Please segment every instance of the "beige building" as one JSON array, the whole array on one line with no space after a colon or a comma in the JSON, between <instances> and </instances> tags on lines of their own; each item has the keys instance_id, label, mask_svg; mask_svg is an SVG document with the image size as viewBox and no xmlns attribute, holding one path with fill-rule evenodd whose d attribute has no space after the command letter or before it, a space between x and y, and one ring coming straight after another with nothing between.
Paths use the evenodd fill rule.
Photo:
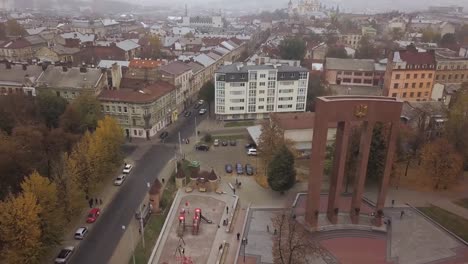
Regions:
<instances>
[{"instance_id":1,"label":"beige building","mask_svg":"<svg viewBox=\"0 0 468 264\"><path fill-rule=\"evenodd\" d=\"M376 71L375 62L369 59L349 59L331 58L327 58L324 67L325 79L328 84L334 84L350 86L375 86L379 85L381 76L379 72Z\"/></svg>"},{"instance_id":2,"label":"beige building","mask_svg":"<svg viewBox=\"0 0 468 264\"><path fill-rule=\"evenodd\" d=\"M74 61L74 56L81 50L78 48L71 48L60 45L55 45L51 47L43 47L36 52L36 59L37 57L40 61L55 62L68 62L73 63Z\"/></svg>"},{"instance_id":3,"label":"beige building","mask_svg":"<svg viewBox=\"0 0 468 264\"><path fill-rule=\"evenodd\" d=\"M176 87L168 82L157 81L155 83L141 87L141 89L133 89L123 88L115 90L110 90L106 89L101 92L98 97L101 103L102 112L116 119L124 130L126 137L143 138L150 138L156 135L158 131L164 128L173 121L173 117L176 112Z\"/></svg>"},{"instance_id":4,"label":"beige building","mask_svg":"<svg viewBox=\"0 0 468 264\"><path fill-rule=\"evenodd\" d=\"M342 43L355 49L357 49L359 45L359 43L362 37L362 35L358 33L354 33L356 34L343 34L341 37Z\"/></svg>"},{"instance_id":5,"label":"beige building","mask_svg":"<svg viewBox=\"0 0 468 264\"><path fill-rule=\"evenodd\" d=\"M459 84L464 82L468 82L468 58L458 56L457 53L450 50L445 49L443 50L436 50L436 59L437 65L435 78L435 82L446 84Z\"/></svg>"},{"instance_id":6,"label":"beige building","mask_svg":"<svg viewBox=\"0 0 468 264\"><path fill-rule=\"evenodd\" d=\"M82 93L89 93L97 96L107 85L107 71L93 68L75 67L71 68L65 67L57 67L49 66L41 73L36 82L36 88L39 93L43 90L48 90L54 92L58 96L60 96L68 100L72 100Z\"/></svg>"},{"instance_id":7,"label":"beige building","mask_svg":"<svg viewBox=\"0 0 468 264\"><path fill-rule=\"evenodd\" d=\"M34 65L13 65L9 63L1 64L0 65L0 95L14 94L18 94L20 93L32 96L36 96L36 90L34 86L37 79L42 73L44 69L40 66Z\"/></svg>"},{"instance_id":8,"label":"beige building","mask_svg":"<svg viewBox=\"0 0 468 264\"><path fill-rule=\"evenodd\" d=\"M176 87L176 102L179 113L184 109L190 105L195 99L190 97L190 80L193 74L192 72L192 68L183 62L176 61L160 67L159 66L158 71L161 79L168 82L172 84Z\"/></svg>"}]
</instances>

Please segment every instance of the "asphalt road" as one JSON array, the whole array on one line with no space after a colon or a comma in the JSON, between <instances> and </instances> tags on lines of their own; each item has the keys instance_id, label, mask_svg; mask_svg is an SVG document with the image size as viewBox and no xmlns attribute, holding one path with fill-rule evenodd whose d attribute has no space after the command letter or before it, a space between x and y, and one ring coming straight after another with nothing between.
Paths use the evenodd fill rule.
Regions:
<instances>
[{"instance_id":1,"label":"asphalt road","mask_svg":"<svg viewBox=\"0 0 468 264\"><path fill-rule=\"evenodd\" d=\"M181 138L185 138L194 134L195 128L195 116L198 123L207 117L207 113L203 116L198 116L198 111L191 108L192 116L187 118L181 115L178 121L167 128L169 134L164 143L159 143L152 146L140 160L136 161L134 170L115 196L113 200L103 212L86 238L81 242L70 263L79 264L103 264L108 263L123 234L122 225L127 226L134 216L136 210L142 201L147 191L147 182L152 182L158 177L160 172L164 167L174 156L175 147L178 142L178 132L181 132ZM152 141L159 141L159 138L155 137Z\"/></svg>"}]
</instances>

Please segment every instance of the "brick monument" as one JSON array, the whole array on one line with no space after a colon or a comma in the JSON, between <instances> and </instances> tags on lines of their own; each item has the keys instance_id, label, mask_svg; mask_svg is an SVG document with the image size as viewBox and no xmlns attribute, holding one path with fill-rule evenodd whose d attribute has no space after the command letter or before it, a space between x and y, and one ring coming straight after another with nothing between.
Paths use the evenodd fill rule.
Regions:
<instances>
[{"instance_id":1,"label":"brick monument","mask_svg":"<svg viewBox=\"0 0 468 264\"><path fill-rule=\"evenodd\" d=\"M389 125L385 165L375 211L376 218L375 225L381 225L381 217L384 207L398 134L402 103L395 98L371 96L328 96L317 98L313 136L308 191L305 220L308 225L313 228L317 227L320 204L321 184L322 185L327 137L328 123L337 122L337 128L333 167L331 175L328 199L327 217L331 223L336 224L340 207L339 203L342 190L347 151L351 129L351 124L362 123L362 128L359 149L359 154L356 175L353 185L353 192L350 212L350 218L356 225L359 221L359 216L366 175L373 129L376 122L381 122Z\"/></svg>"}]
</instances>

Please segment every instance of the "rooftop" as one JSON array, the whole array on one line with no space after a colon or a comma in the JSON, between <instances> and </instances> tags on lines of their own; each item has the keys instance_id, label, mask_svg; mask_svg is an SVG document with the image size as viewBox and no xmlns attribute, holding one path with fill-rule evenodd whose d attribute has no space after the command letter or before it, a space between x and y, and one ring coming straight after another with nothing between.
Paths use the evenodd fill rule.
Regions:
<instances>
[{"instance_id":1,"label":"rooftop","mask_svg":"<svg viewBox=\"0 0 468 264\"><path fill-rule=\"evenodd\" d=\"M403 61L409 64L419 64L417 65L426 64L434 64L435 62L435 55L433 51L426 51L422 52L415 50L408 49L404 50L394 51L394 62Z\"/></svg>"},{"instance_id":2,"label":"rooftop","mask_svg":"<svg viewBox=\"0 0 468 264\"><path fill-rule=\"evenodd\" d=\"M116 43L116 46L125 51L129 51L140 47L140 45L135 42L131 40L126 40Z\"/></svg>"},{"instance_id":3,"label":"rooftop","mask_svg":"<svg viewBox=\"0 0 468 264\"><path fill-rule=\"evenodd\" d=\"M38 78L37 83L41 86L55 87L62 88L74 88L78 89L83 88L94 88L98 82L102 77L102 73L100 69L86 68L86 72L82 72L82 71L79 67L68 68L65 72L62 67L48 67L40 77Z\"/></svg>"},{"instance_id":4,"label":"rooftop","mask_svg":"<svg viewBox=\"0 0 468 264\"><path fill-rule=\"evenodd\" d=\"M7 69L5 64L4 63L0 63L0 83L20 84L24 82L25 77L29 77L34 79L38 78L41 73L42 73L42 69L40 66L34 65L30 65L26 67L26 70L24 70L22 65L11 65L11 69Z\"/></svg>"},{"instance_id":5,"label":"rooftop","mask_svg":"<svg viewBox=\"0 0 468 264\"><path fill-rule=\"evenodd\" d=\"M139 104L150 103L155 101L165 95L176 89L172 84L163 81L159 81L147 86L142 85L141 89L132 89L124 88L117 90L103 90L98 97L99 100L107 101L135 103Z\"/></svg>"},{"instance_id":6,"label":"rooftop","mask_svg":"<svg viewBox=\"0 0 468 264\"><path fill-rule=\"evenodd\" d=\"M281 129L285 130L308 129L314 129L315 113L313 112L299 112L297 113L271 113L270 116L271 120L277 124ZM328 128L336 128L336 123L330 123Z\"/></svg>"},{"instance_id":7,"label":"rooftop","mask_svg":"<svg viewBox=\"0 0 468 264\"><path fill-rule=\"evenodd\" d=\"M326 62L325 66L327 70L334 70L355 71L374 71L375 67L374 64L374 60L368 59L351 59L331 58L326 58Z\"/></svg>"},{"instance_id":8,"label":"rooftop","mask_svg":"<svg viewBox=\"0 0 468 264\"><path fill-rule=\"evenodd\" d=\"M265 65L254 65L236 64L232 64L230 65L226 65L219 68L217 72L220 73L248 73L248 71L261 70L276 70L279 72L299 72L308 71L306 68L300 67L291 66L283 64L273 65L263 64Z\"/></svg>"},{"instance_id":9,"label":"rooftop","mask_svg":"<svg viewBox=\"0 0 468 264\"><path fill-rule=\"evenodd\" d=\"M165 65L161 66L160 69L160 70L169 74L176 75L178 75L191 70L192 68L184 63L183 62L175 61Z\"/></svg>"},{"instance_id":10,"label":"rooftop","mask_svg":"<svg viewBox=\"0 0 468 264\"><path fill-rule=\"evenodd\" d=\"M129 66L131 68L138 68L143 69L141 68L150 69L154 69L166 63L164 61L154 60L146 60L138 59L134 59L130 61Z\"/></svg>"}]
</instances>

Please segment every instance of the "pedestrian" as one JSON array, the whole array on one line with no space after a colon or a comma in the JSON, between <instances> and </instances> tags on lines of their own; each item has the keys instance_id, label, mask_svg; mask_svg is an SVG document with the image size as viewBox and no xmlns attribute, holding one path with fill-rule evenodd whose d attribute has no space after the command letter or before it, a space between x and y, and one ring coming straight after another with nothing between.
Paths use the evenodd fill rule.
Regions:
<instances>
[{"instance_id":1,"label":"pedestrian","mask_svg":"<svg viewBox=\"0 0 468 264\"><path fill-rule=\"evenodd\" d=\"M396 200L393 200L391 201L392 207L394 207L395 201Z\"/></svg>"},{"instance_id":2,"label":"pedestrian","mask_svg":"<svg viewBox=\"0 0 468 264\"><path fill-rule=\"evenodd\" d=\"M162 183L164 184L165 183L165 179L163 177L162 179Z\"/></svg>"},{"instance_id":3,"label":"pedestrian","mask_svg":"<svg viewBox=\"0 0 468 264\"><path fill-rule=\"evenodd\" d=\"M267 231L269 234L269 225L267 225Z\"/></svg>"},{"instance_id":4,"label":"pedestrian","mask_svg":"<svg viewBox=\"0 0 468 264\"><path fill-rule=\"evenodd\" d=\"M277 233L277 229L274 229L274 235L278 234Z\"/></svg>"},{"instance_id":5,"label":"pedestrian","mask_svg":"<svg viewBox=\"0 0 468 264\"><path fill-rule=\"evenodd\" d=\"M98 198L95 198L95 204L98 205L99 203L98 202Z\"/></svg>"},{"instance_id":6,"label":"pedestrian","mask_svg":"<svg viewBox=\"0 0 468 264\"><path fill-rule=\"evenodd\" d=\"M246 245L246 239L244 236L242 239L242 244Z\"/></svg>"},{"instance_id":7,"label":"pedestrian","mask_svg":"<svg viewBox=\"0 0 468 264\"><path fill-rule=\"evenodd\" d=\"M91 209L93 204L93 203L92 199L89 199L88 202Z\"/></svg>"},{"instance_id":8,"label":"pedestrian","mask_svg":"<svg viewBox=\"0 0 468 264\"><path fill-rule=\"evenodd\" d=\"M102 205L103 204L102 199L102 198L99 199L100 205Z\"/></svg>"},{"instance_id":9,"label":"pedestrian","mask_svg":"<svg viewBox=\"0 0 468 264\"><path fill-rule=\"evenodd\" d=\"M234 196L236 194L236 190L234 188L233 190Z\"/></svg>"},{"instance_id":10,"label":"pedestrian","mask_svg":"<svg viewBox=\"0 0 468 264\"><path fill-rule=\"evenodd\" d=\"M219 230L220 226L218 223L218 228Z\"/></svg>"},{"instance_id":11,"label":"pedestrian","mask_svg":"<svg viewBox=\"0 0 468 264\"><path fill-rule=\"evenodd\" d=\"M229 207L227 205L226 210L227 215L229 212Z\"/></svg>"},{"instance_id":12,"label":"pedestrian","mask_svg":"<svg viewBox=\"0 0 468 264\"><path fill-rule=\"evenodd\" d=\"M402 219L403 215L404 217L405 212L402 210L400 214L400 219Z\"/></svg>"},{"instance_id":13,"label":"pedestrian","mask_svg":"<svg viewBox=\"0 0 468 264\"><path fill-rule=\"evenodd\" d=\"M239 242L240 235L239 231L237 234L237 239Z\"/></svg>"},{"instance_id":14,"label":"pedestrian","mask_svg":"<svg viewBox=\"0 0 468 264\"><path fill-rule=\"evenodd\" d=\"M236 185L238 185L238 179L236 177Z\"/></svg>"}]
</instances>

